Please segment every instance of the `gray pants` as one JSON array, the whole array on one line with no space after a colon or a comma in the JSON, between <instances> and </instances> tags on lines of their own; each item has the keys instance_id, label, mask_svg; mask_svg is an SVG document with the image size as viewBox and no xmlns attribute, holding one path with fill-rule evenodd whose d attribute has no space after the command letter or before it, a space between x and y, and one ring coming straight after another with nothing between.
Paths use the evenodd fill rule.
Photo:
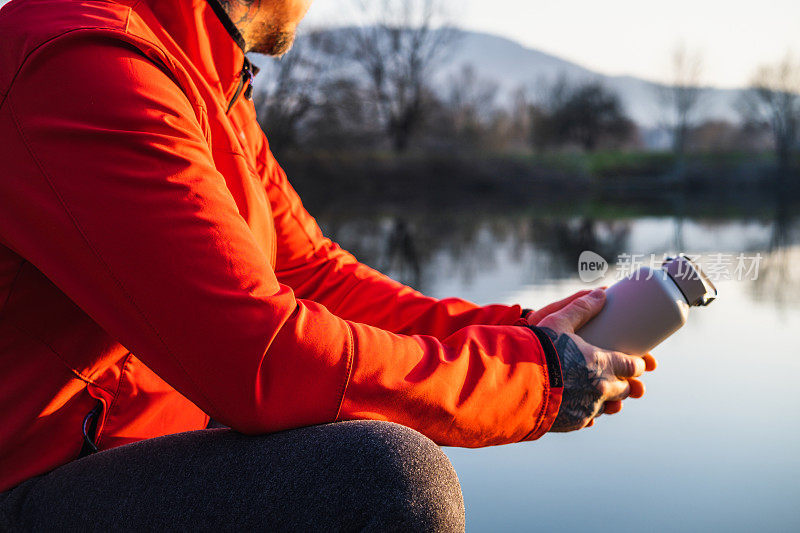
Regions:
<instances>
[{"instance_id":1,"label":"gray pants","mask_svg":"<svg viewBox=\"0 0 800 533\"><path fill-rule=\"evenodd\" d=\"M0 531L192 531L199 530L218 531L247 530L292 531L322 530L329 531L463 531L465 515L459 482L449 460L434 443L417 432L397 424L369 421L356 421L317 426L257 437L242 435L228 429L208 429L150 439L91 455L32 479L0 495Z\"/></svg>"}]
</instances>

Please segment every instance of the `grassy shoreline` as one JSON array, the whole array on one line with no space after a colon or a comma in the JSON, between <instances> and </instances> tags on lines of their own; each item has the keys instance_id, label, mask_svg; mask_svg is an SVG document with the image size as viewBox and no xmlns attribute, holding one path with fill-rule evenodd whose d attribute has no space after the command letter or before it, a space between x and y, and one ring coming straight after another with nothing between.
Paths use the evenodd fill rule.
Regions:
<instances>
[{"instance_id":1,"label":"grassy shoreline","mask_svg":"<svg viewBox=\"0 0 800 533\"><path fill-rule=\"evenodd\" d=\"M357 209L363 211L427 211L441 209L521 210L534 209L538 212L557 214L578 212L595 216L641 215L688 213L716 216L771 216L777 204L797 205L800 195L800 174L796 171L779 173L770 154L725 153L692 154L679 161L673 154L661 152L613 152L544 154L472 152L415 152L399 156L389 152L315 152L291 152L277 155L310 211L320 213Z\"/></svg>"}]
</instances>

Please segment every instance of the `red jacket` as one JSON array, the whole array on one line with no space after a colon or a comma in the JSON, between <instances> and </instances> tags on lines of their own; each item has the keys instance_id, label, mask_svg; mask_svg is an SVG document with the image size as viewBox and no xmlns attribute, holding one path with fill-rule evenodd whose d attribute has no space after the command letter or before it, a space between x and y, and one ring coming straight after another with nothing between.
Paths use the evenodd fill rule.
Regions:
<instances>
[{"instance_id":1,"label":"red jacket","mask_svg":"<svg viewBox=\"0 0 800 533\"><path fill-rule=\"evenodd\" d=\"M434 301L364 266L321 234L276 162L257 123L253 104L243 96L243 51L205 0L12 0L0 12L0 491L75 459L81 451L83 418L101 402L96 441L100 450L160 435L206 427L209 415L239 431L256 434L345 419L365 418L394 421L415 428L442 445L479 446L535 439L548 430L560 405L560 368L551 346L543 348L533 331L517 326L519 306L479 306L457 299Z\"/></svg>"}]
</instances>

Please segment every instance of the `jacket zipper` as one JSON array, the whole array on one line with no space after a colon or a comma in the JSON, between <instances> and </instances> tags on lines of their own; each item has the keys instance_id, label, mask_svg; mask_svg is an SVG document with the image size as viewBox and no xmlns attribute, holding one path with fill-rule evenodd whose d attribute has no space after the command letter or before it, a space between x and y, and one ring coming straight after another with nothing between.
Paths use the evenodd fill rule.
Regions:
<instances>
[{"instance_id":1,"label":"jacket zipper","mask_svg":"<svg viewBox=\"0 0 800 533\"><path fill-rule=\"evenodd\" d=\"M97 435L97 429L99 418L103 408L102 402L98 400L95 406L85 417L82 424L83 444L79 457L80 458L89 455L98 451L98 448L95 442Z\"/></svg>"},{"instance_id":2,"label":"jacket zipper","mask_svg":"<svg viewBox=\"0 0 800 533\"><path fill-rule=\"evenodd\" d=\"M244 90L244 96L250 101L252 98L254 73L251 62L245 57L243 66L239 76L239 82L237 88L228 104L226 113L230 112L230 111Z\"/></svg>"}]
</instances>

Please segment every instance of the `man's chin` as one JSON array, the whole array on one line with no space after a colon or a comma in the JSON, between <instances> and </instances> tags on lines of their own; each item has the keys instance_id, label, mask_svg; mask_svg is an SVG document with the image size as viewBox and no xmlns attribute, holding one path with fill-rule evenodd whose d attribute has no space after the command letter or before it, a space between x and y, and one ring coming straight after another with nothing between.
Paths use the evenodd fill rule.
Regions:
<instances>
[{"instance_id":1,"label":"man's chin","mask_svg":"<svg viewBox=\"0 0 800 533\"><path fill-rule=\"evenodd\" d=\"M264 35L260 42L254 43L251 47L250 52L272 56L279 57L285 54L292 48L295 38L295 32L276 32L272 31Z\"/></svg>"}]
</instances>

